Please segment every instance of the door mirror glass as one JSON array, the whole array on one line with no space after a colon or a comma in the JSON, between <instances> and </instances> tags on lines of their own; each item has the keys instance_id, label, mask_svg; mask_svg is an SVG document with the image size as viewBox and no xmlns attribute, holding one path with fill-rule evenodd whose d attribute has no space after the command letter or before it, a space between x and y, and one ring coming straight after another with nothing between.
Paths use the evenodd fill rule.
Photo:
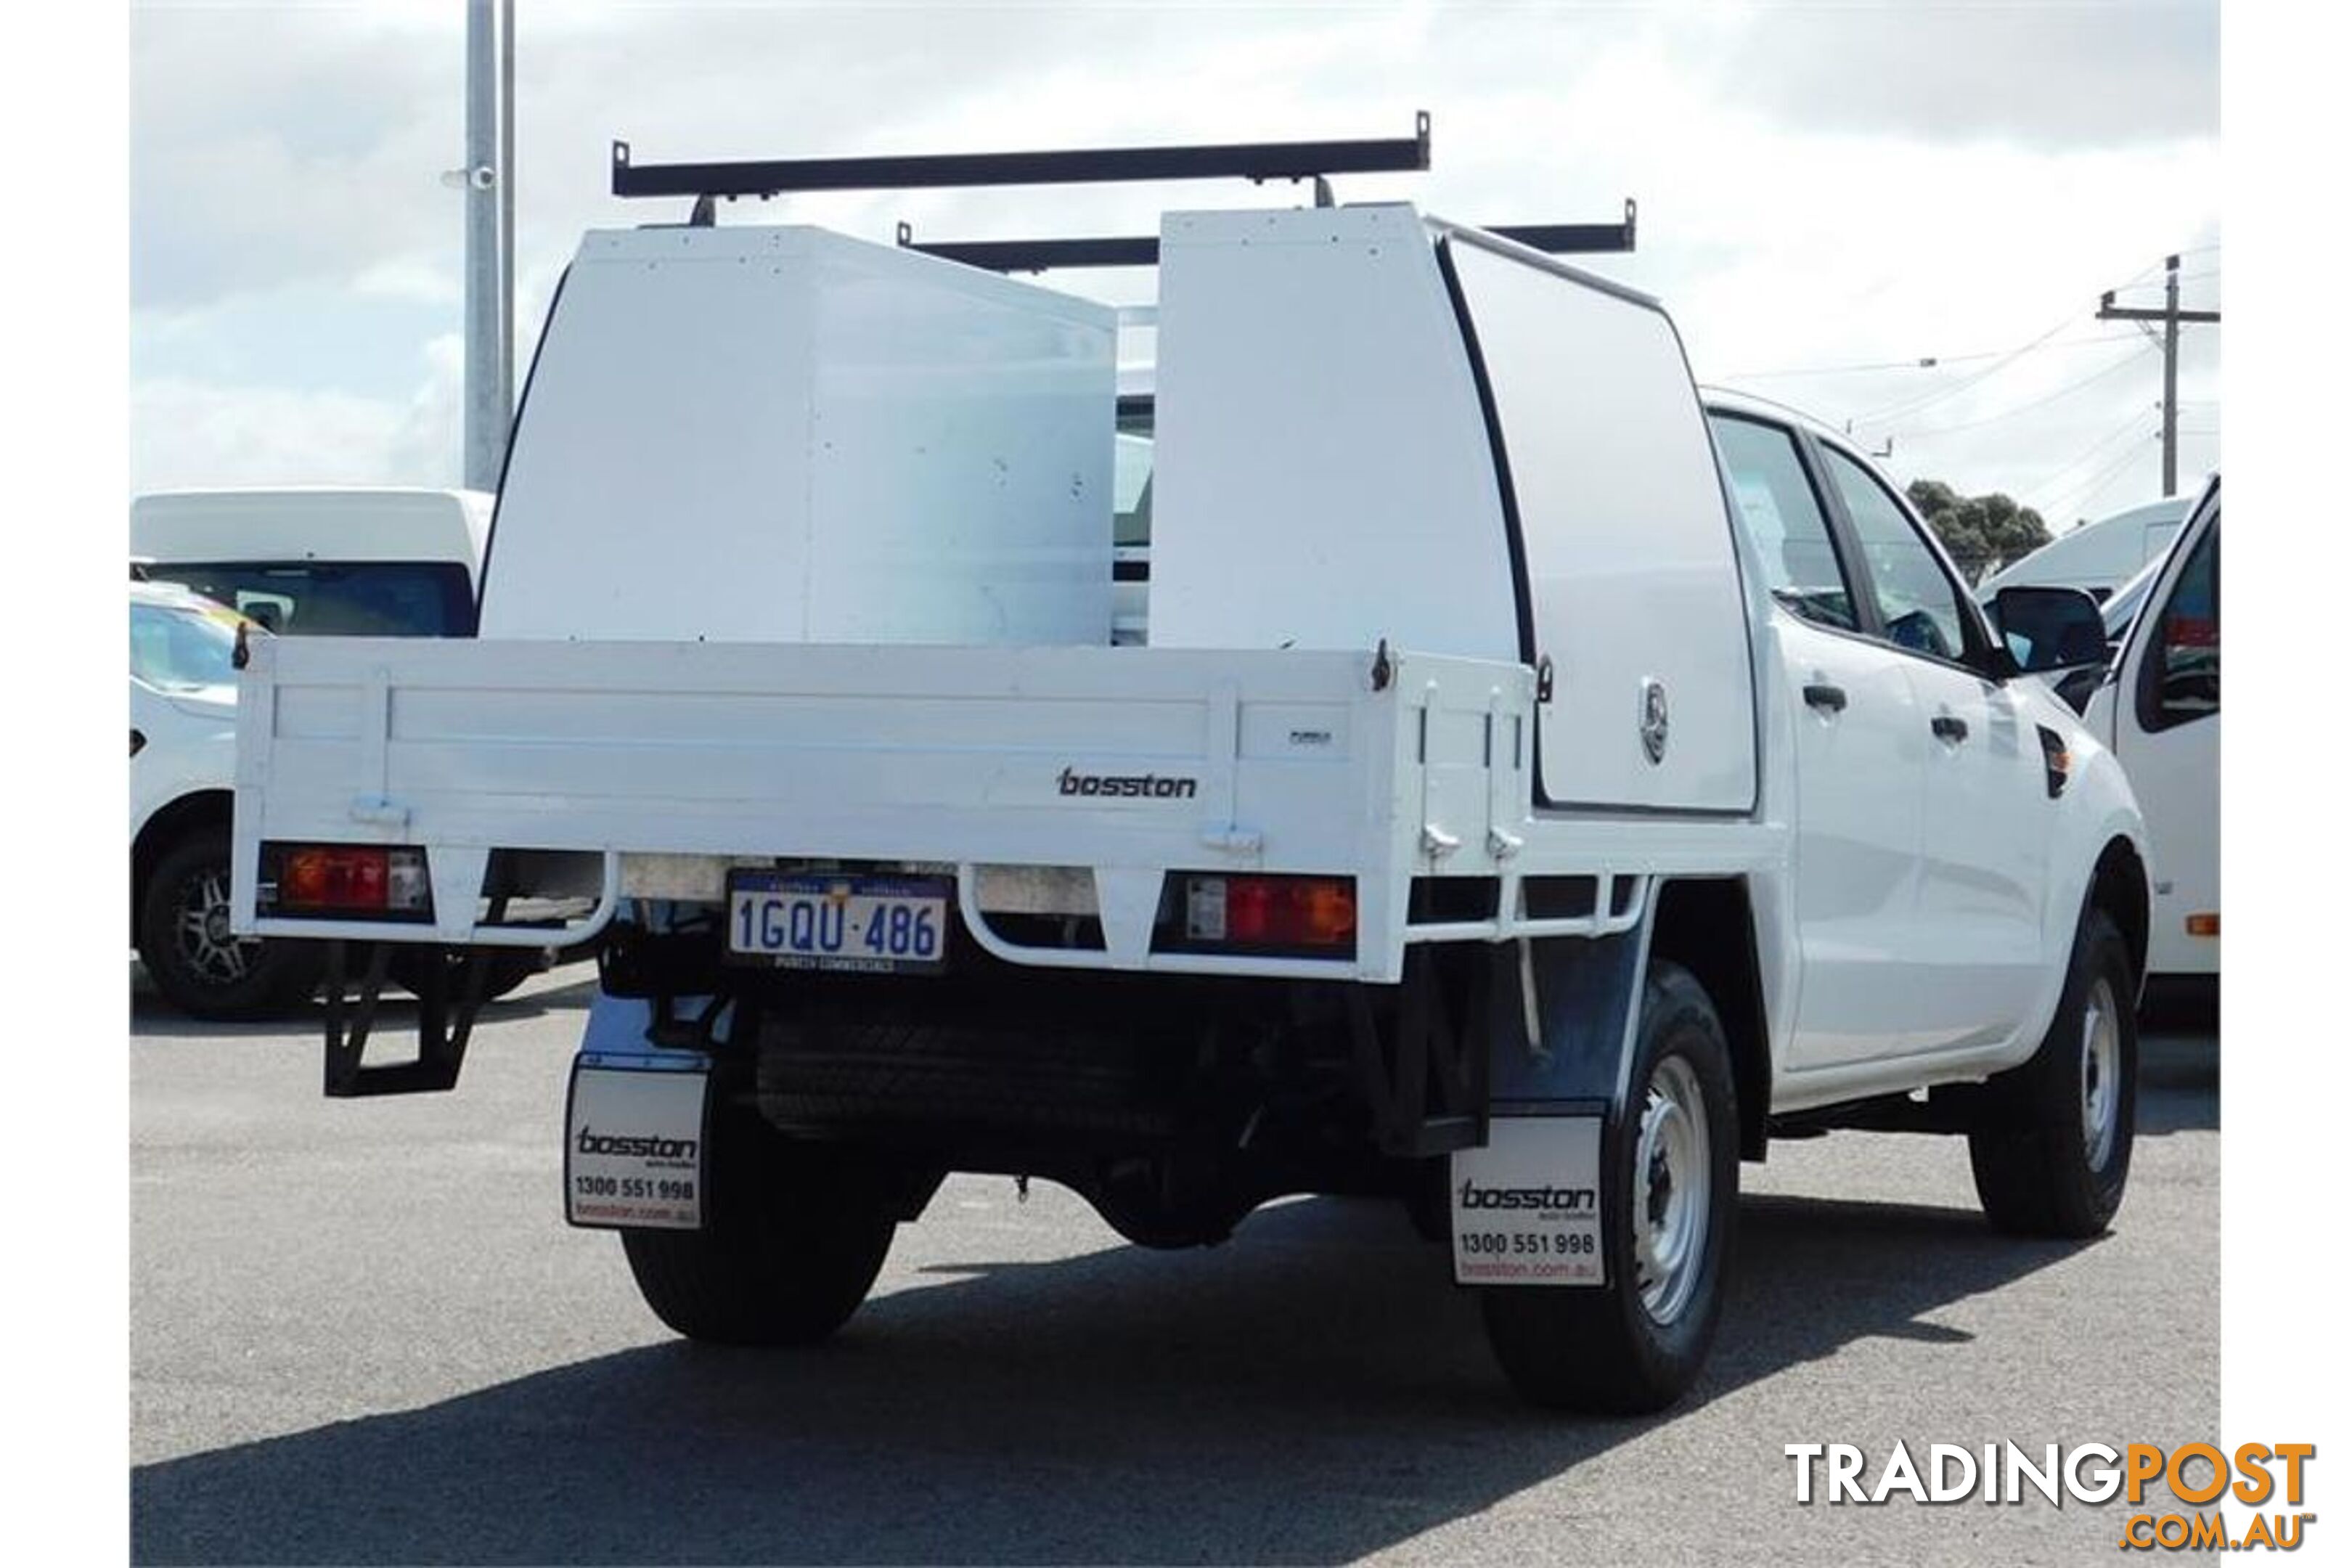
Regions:
<instances>
[{"instance_id":1,"label":"door mirror glass","mask_svg":"<svg viewBox=\"0 0 2352 1568\"><path fill-rule=\"evenodd\" d=\"M2072 586L2010 586L2000 591L1992 607L1993 621L2019 668L2029 673L2104 665L2108 656L2104 620L2097 603L2089 594Z\"/></svg>"}]
</instances>

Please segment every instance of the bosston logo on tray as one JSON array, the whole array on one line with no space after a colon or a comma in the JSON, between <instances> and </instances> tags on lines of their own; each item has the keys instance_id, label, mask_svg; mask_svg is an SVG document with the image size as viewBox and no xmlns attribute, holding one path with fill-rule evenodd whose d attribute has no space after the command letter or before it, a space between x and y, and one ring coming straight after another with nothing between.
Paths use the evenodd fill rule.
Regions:
<instances>
[{"instance_id":1,"label":"bosston logo on tray","mask_svg":"<svg viewBox=\"0 0 2352 1568\"><path fill-rule=\"evenodd\" d=\"M1460 1207L1466 1211L1478 1209L1591 1212L1597 1210L1597 1194L1591 1187L1528 1186L1525 1187L1483 1186L1465 1179L1459 1191Z\"/></svg>"},{"instance_id":2,"label":"bosston logo on tray","mask_svg":"<svg viewBox=\"0 0 2352 1568\"><path fill-rule=\"evenodd\" d=\"M673 1160L693 1159L698 1148L698 1140L665 1138L649 1135L619 1136L595 1133L591 1127L583 1125L577 1135L576 1149L580 1154Z\"/></svg>"},{"instance_id":3,"label":"bosston logo on tray","mask_svg":"<svg viewBox=\"0 0 2352 1568\"><path fill-rule=\"evenodd\" d=\"M1157 774L1120 775L1082 773L1067 766L1057 776L1058 793L1065 796L1181 799L1194 798L1198 793L1196 778Z\"/></svg>"}]
</instances>

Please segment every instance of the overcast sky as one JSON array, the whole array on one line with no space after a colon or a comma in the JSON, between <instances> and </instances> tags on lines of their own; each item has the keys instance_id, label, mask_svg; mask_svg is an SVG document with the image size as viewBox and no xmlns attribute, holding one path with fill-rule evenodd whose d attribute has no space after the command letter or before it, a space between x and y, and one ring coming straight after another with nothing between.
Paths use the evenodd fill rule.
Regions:
<instances>
[{"instance_id":1,"label":"overcast sky","mask_svg":"<svg viewBox=\"0 0 2352 1568\"><path fill-rule=\"evenodd\" d=\"M2012 493L2062 526L2158 495L2160 357L2136 328L2094 320L2102 290L2158 305L2162 257L2180 252L2188 304L2217 306L2221 281L2218 18L2215 4L1554 5L619 5L520 0L517 46L518 374L581 230L682 217L684 204L621 204L606 193L609 142L627 138L642 161L1408 134L1416 109L1434 115L1433 172L1339 180L1339 199L1406 199L1466 222L1602 221L1640 202L1640 251L1591 264L1666 300L1701 377L1790 401L1884 447L1891 472ZM131 489L283 482L455 483L458 471L463 198L437 177L463 161L464 4L143 4L131 28ZM939 237L1149 231L1161 208L1292 202L1294 192L1232 184L835 196L722 209L721 222L812 220L884 239L900 218ZM2219 328L2183 331L2182 484L2220 463ZM1149 297L1149 274L1063 274L1056 285L1127 301Z\"/></svg>"}]
</instances>

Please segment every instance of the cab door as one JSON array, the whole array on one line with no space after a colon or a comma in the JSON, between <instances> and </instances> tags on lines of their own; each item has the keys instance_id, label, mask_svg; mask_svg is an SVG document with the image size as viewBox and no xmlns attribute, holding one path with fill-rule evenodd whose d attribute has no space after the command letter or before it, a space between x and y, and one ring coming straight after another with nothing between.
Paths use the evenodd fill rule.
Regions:
<instances>
[{"instance_id":1,"label":"cab door","mask_svg":"<svg viewBox=\"0 0 2352 1568\"><path fill-rule=\"evenodd\" d=\"M1795 776L1791 818L1798 980L1787 1063L1797 1069L1868 1059L1899 1049L1914 1012L1909 961L1920 943L1916 930L1917 886L1927 732L1902 659L1869 633L1850 568L1830 526L1818 479L1792 430L1768 420L1717 409L1710 417L1737 510L1753 542L1774 607L1769 623L1783 689L1769 697L1775 732L1789 736Z\"/></svg>"},{"instance_id":2,"label":"cab door","mask_svg":"<svg viewBox=\"0 0 2352 1568\"><path fill-rule=\"evenodd\" d=\"M1861 459L1822 440L1817 447L1868 584L1865 612L1900 665L1914 699L1918 742L1925 747L1917 906L1903 967L1909 977L1905 1051L1927 1052L2000 1045L2024 1028L2047 967L2043 929L2048 851L2055 823L2038 726L1994 653L1987 629L1952 569L1906 506Z\"/></svg>"}]
</instances>

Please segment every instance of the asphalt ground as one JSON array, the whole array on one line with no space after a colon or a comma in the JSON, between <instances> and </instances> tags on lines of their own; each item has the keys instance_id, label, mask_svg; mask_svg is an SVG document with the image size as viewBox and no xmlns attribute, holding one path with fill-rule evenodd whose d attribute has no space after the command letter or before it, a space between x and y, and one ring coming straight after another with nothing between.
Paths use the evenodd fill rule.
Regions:
<instances>
[{"instance_id":1,"label":"asphalt ground","mask_svg":"<svg viewBox=\"0 0 2352 1568\"><path fill-rule=\"evenodd\" d=\"M572 968L488 1009L455 1094L331 1103L320 1097L315 1018L267 1026L194 1025L133 985L131 1055L131 1550L137 1562L1127 1562L2066 1563L2115 1560L2125 1505L1799 1505L1785 1443L1858 1443L1874 1477L1895 1442L2022 1445L2199 1441L2218 1436L2218 1058L2210 1018L2144 1038L2138 1148L2114 1232L2088 1245L2000 1238L1979 1217L1960 1140L1855 1133L1775 1145L1769 1164L1744 1166L1734 1289L1706 1374L1676 1411L1637 1421L1559 1418L1518 1405L1486 1355L1475 1306L1391 1205L1301 1199L1262 1211L1223 1247L1169 1255L1129 1247L1066 1190L955 1177L898 1240L874 1297L835 1340L808 1352L714 1351L676 1341L638 1301L614 1237L562 1223L559 1143L564 1079L593 982Z\"/></svg>"}]
</instances>

